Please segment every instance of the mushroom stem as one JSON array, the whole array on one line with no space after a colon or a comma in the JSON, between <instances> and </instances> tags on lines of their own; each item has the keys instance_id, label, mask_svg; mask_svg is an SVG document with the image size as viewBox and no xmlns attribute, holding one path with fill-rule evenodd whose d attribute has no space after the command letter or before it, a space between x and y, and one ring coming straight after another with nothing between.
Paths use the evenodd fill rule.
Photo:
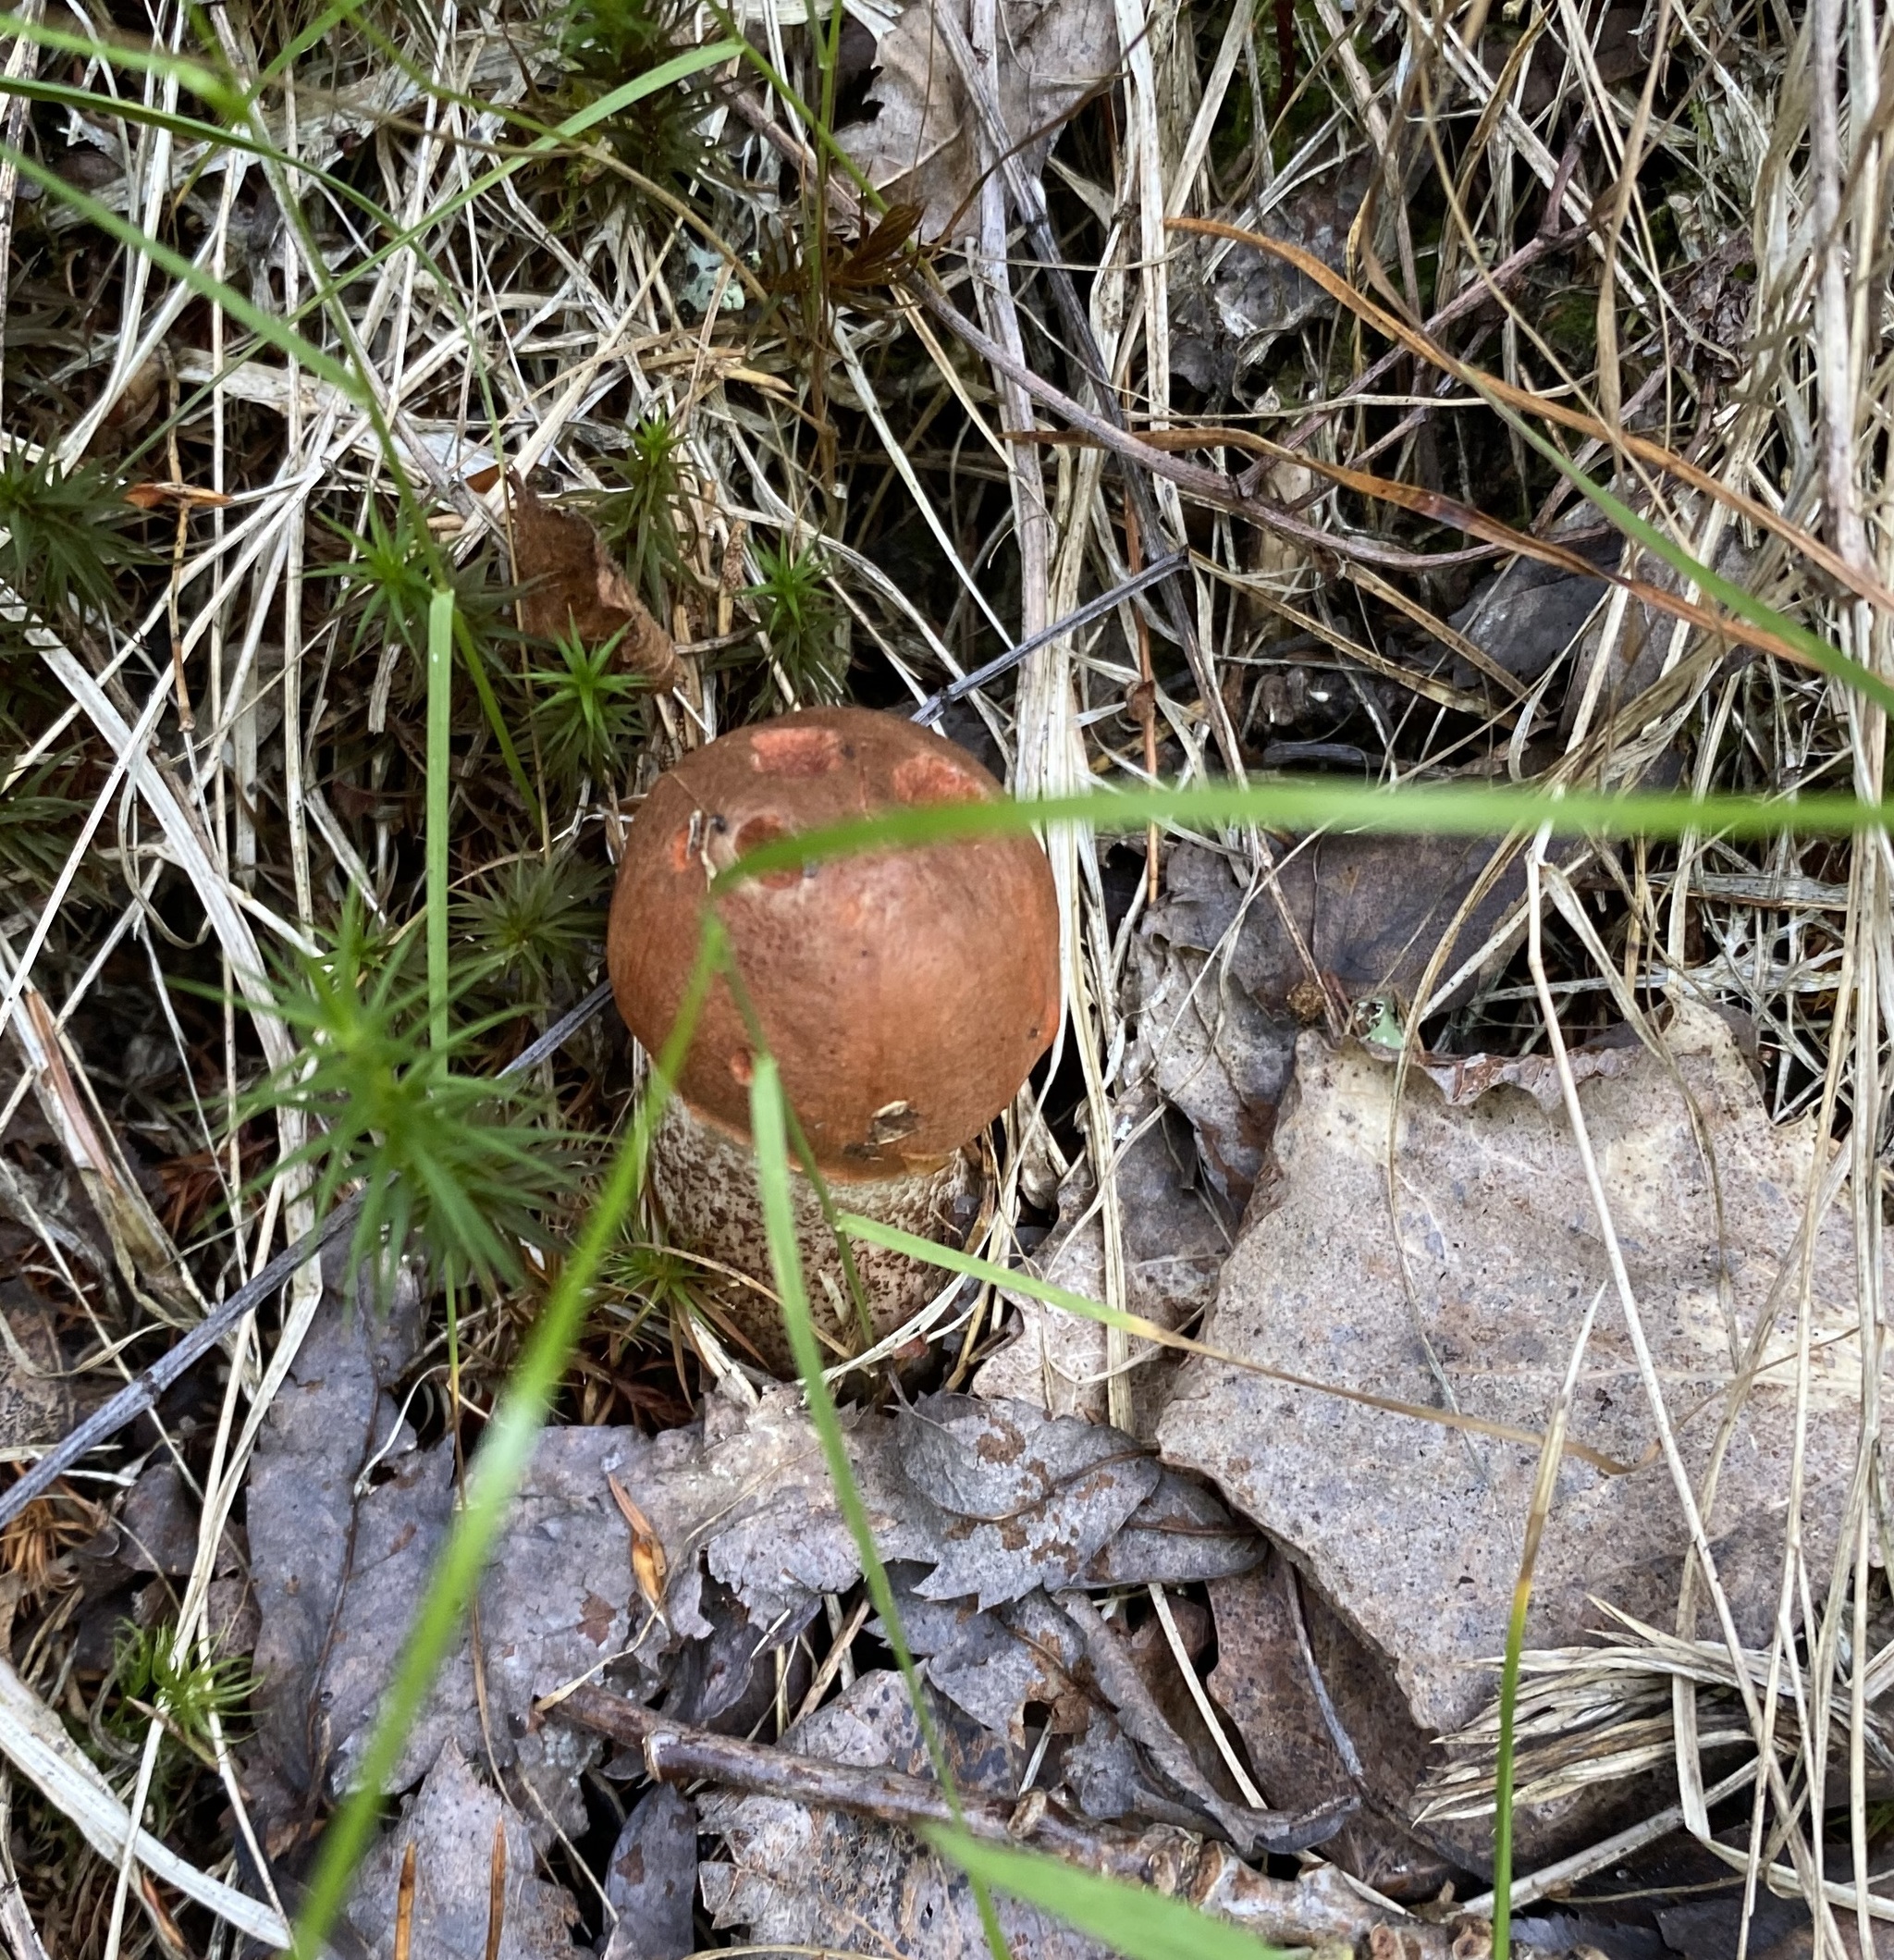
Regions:
<instances>
[{"instance_id":1,"label":"mushroom stem","mask_svg":"<svg viewBox=\"0 0 1894 1960\"><path fill-rule=\"evenodd\" d=\"M715 1286L722 1310L765 1367L784 1376L796 1371L777 1301L751 1142L672 1097L651 1143L648 1177L670 1241L756 1283L724 1280ZM981 1177L971 1152L961 1148L938 1165L878 1178L829 1177L836 1204L933 1241L958 1247L963 1242L978 1210ZM816 1189L800 1168L791 1165L791 1185L798 1251L818 1338L838 1361L866 1350L843 1265ZM936 1267L877 1246L858 1245L851 1249L877 1342L904 1324L947 1284L947 1276Z\"/></svg>"}]
</instances>

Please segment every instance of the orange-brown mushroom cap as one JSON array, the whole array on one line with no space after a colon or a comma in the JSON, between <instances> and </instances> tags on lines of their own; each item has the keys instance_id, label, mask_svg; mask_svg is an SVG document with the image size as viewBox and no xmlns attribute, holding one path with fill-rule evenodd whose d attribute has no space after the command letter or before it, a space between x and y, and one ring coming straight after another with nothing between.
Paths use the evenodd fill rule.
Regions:
<instances>
[{"instance_id":1,"label":"orange-brown mushroom cap","mask_svg":"<svg viewBox=\"0 0 1894 1960\"><path fill-rule=\"evenodd\" d=\"M737 968L818 1163L841 1176L884 1177L945 1159L1007 1105L1054 1034L1059 1010L1059 916L1051 868L1032 837L1014 834L839 858L745 881L718 901ZM808 711L734 732L688 755L655 785L629 831L609 919L609 967L618 1006L630 1029L654 1053L668 1037L696 952L710 878L765 842L902 807L998 796L1000 786L966 752L904 720L862 709ZM718 981L705 1007L678 1088L698 1113L746 1134L752 1043L728 986Z\"/></svg>"}]
</instances>

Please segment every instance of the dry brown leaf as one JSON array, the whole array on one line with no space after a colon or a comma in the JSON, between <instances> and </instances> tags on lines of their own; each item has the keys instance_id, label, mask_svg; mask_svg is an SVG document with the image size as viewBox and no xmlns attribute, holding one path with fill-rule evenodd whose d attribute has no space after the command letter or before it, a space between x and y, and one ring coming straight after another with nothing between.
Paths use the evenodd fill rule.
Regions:
<instances>
[{"instance_id":1,"label":"dry brown leaf","mask_svg":"<svg viewBox=\"0 0 1894 1960\"><path fill-rule=\"evenodd\" d=\"M646 677L658 691L673 687L681 672L671 636L646 608L595 527L584 515L548 506L529 487L513 479L509 487L514 580L525 588L521 602L521 623L524 631L548 640L572 635L592 649L620 635L617 658L621 667Z\"/></svg>"},{"instance_id":2,"label":"dry brown leaf","mask_svg":"<svg viewBox=\"0 0 1894 1960\"><path fill-rule=\"evenodd\" d=\"M233 501L228 495L182 483L149 481L129 485L124 492L125 501L140 511L151 511L171 503L200 508L220 509L228 507Z\"/></svg>"}]
</instances>

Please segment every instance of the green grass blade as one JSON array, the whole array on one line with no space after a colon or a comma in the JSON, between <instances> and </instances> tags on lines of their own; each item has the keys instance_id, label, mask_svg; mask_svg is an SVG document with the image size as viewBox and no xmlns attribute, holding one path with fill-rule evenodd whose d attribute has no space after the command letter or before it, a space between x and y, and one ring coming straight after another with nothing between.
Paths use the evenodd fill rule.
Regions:
<instances>
[{"instance_id":1,"label":"green grass blade","mask_svg":"<svg viewBox=\"0 0 1894 1960\"><path fill-rule=\"evenodd\" d=\"M824 1362L810 1314L797 1243L790 1186L786 1113L779 1073L772 1056L760 1052L755 1058L750 1100L758 1182L772 1270L791 1349L807 1394L811 1415L845 1522L855 1541L871 1598L883 1621L890 1645L907 1683L941 1781L952 1798L952 1774L920 1697L918 1677L867 1512L848 1459L839 1415L824 1377Z\"/></svg>"},{"instance_id":2,"label":"green grass blade","mask_svg":"<svg viewBox=\"0 0 1894 1960\"><path fill-rule=\"evenodd\" d=\"M333 4L320 13L285 45L274 61L263 70L258 80L258 92L289 70L300 56L320 43L362 8L363 0L335 0Z\"/></svg>"},{"instance_id":3,"label":"green grass blade","mask_svg":"<svg viewBox=\"0 0 1894 1960\"><path fill-rule=\"evenodd\" d=\"M785 1328L839 1504L855 1542L867 1588L905 1682L916 1718L943 1794L957 1818L961 1816L952 1768L923 1695L919 1677L866 1509L847 1455L839 1415L822 1372L824 1365L808 1305L798 1247L790 1185L786 1108L774 1057L757 1053L751 1085L752 1136L772 1274L782 1307ZM975 1886L983 1926L994 1960L1006 1960L1007 1946L983 1880L976 1877Z\"/></svg>"},{"instance_id":4,"label":"green grass blade","mask_svg":"<svg viewBox=\"0 0 1894 1960\"><path fill-rule=\"evenodd\" d=\"M0 161L11 161L23 176L132 252L143 253L155 265L228 314L261 339L286 353L373 414L377 407L364 380L295 330L289 321L257 307L249 298L19 151L0 143ZM653 92L744 53L741 44L727 40L691 50L623 84L547 130L518 154L472 180L362 259L350 261L339 277L319 287L290 316L298 320L333 302L345 283L353 284L535 160ZM252 141L241 145L268 155L267 147ZM285 158L286 166L303 168Z\"/></svg>"},{"instance_id":5,"label":"green grass blade","mask_svg":"<svg viewBox=\"0 0 1894 1960\"><path fill-rule=\"evenodd\" d=\"M711 889L719 893L757 874L852 854L1024 832L1065 821L1103 833L1132 833L1152 823L1201 827L1255 824L1266 829L1300 832L1330 828L1370 832L1494 835L1548 826L1555 834L1673 840L1695 832L1759 839L1786 833L1847 835L1885 829L1894 822L1894 802L1868 803L1846 795L1814 795L1792 801L1736 795L1568 792L1496 785L1420 785L1393 790L1310 778L1237 783L1221 781L1185 788L1108 790L1040 799L995 799L886 810L872 817L784 837L759 847L719 875Z\"/></svg>"},{"instance_id":6,"label":"green grass blade","mask_svg":"<svg viewBox=\"0 0 1894 1960\"><path fill-rule=\"evenodd\" d=\"M180 111L172 111L140 102L105 98L95 92L42 77L0 77L0 97L15 96L90 117L109 115L112 119L166 132L181 143L202 144L241 153L294 171L339 203L349 204L381 228L397 229L400 221L369 195L345 179L309 161L299 160L240 126L227 127ZM308 310L307 303L284 318L296 319Z\"/></svg>"},{"instance_id":7,"label":"green grass blade","mask_svg":"<svg viewBox=\"0 0 1894 1960\"><path fill-rule=\"evenodd\" d=\"M1123 1326L1127 1332L1140 1332L1149 1323L1071 1290L946 1245L931 1241L862 1214L841 1210L834 1220L836 1227L850 1238L868 1242L985 1283L1018 1291L1086 1318Z\"/></svg>"},{"instance_id":8,"label":"green grass blade","mask_svg":"<svg viewBox=\"0 0 1894 1960\"><path fill-rule=\"evenodd\" d=\"M1517 1581L1508 1620L1500 1689L1498 1749L1494 1788L1495 1806L1493 1880L1492 1960L1508 1960L1510 1949L1510 1912L1512 1883L1514 1759L1518 1691L1526 1621L1531 1590L1531 1572L1525 1570Z\"/></svg>"},{"instance_id":9,"label":"green grass blade","mask_svg":"<svg viewBox=\"0 0 1894 1960\"><path fill-rule=\"evenodd\" d=\"M591 1285L642 1188L651 1136L670 1095L721 955L722 932L711 920L680 1005L677 1020L598 1196L547 1301L470 1466L465 1504L455 1518L380 1710L356 1783L324 1831L307 1898L294 1933L297 1960L318 1960L375 1828L384 1788L435 1677L451 1646L533 1450L585 1311Z\"/></svg>"},{"instance_id":10,"label":"green grass blade","mask_svg":"<svg viewBox=\"0 0 1894 1960\"><path fill-rule=\"evenodd\" d=\"M1044 1854L1006 1848L943 1826L923 1827L923 1835L937 1853L966 1871L971 1878L1020 1899L1081 1930L1129 1960L1306 1960L1307 1949L1278 1948L1184 1901L1081 1869Z\"/></svg>"},{"instance_id":11,"label":"green grass blade","mask_svg":"<svg viewBox=\"0 0 1894 1960\"><path fill-rule=\"evenodd\" d=\"M247 114L248 94L230 76L193 59L161 49L71 32L16 13L0 14L0 35L24 40L54 51L100 60L109 66L173 80L232 122ZM117 104L101 102L116 114Z\"/></svg>"},{"instance_id":12,"label":"green grass blade","mask_svg":"<svg viewBox=\"0 0 1894 1960\"><path fill-rule=\"evenodd\" d=\"M456 615L456 635L461 658L472 679L484 713L511 778L523 801L531 828L537 831L543 825L540 807L494 692L474 638L463 617Z\"/></svg>"},{"instance_id":13,"label":"green grass blade","mask_svg":"<svg viewBox=\"0 0 1894 1960\"><path fill-rule=\"evenodd\" d=\"M475 191L491 185L535 157L543 155L648 96L707 68L742 56L749 51L740 38L733 37L686 50L612 90L556 125L541 125L513 111L512 120L542 131L522 153L471 187ZM464 99L484 113L494 113L494 104ZM434 223L452 213L445 208L435 216Z\"/></svg>"},{"instance_id":14,"label":"green grass blade","mask_svg":"<svg viewBox=\"0 0 1894 1960\"><path fill-rule=\"evenodd\" d=\"M449 864L451 776L451 713L455 601L451 589L438 589L431 598L428 624L425 805L424 816L427 978L432 1042L438 1051L447 1048L449 1027Z\"/></svg>"}]
</instances>

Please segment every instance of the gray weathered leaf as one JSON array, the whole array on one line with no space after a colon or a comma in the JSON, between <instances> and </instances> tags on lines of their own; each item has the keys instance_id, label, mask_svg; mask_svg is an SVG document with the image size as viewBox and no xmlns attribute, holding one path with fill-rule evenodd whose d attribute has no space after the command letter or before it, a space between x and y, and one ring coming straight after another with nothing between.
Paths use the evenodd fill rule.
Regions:
<instances>
[{"instance_id":1,"label":"gray weathered leaf","mask_svg":"<svg viewBox=\"0 0 1894 1960\"><path fill-rule=\"evenodd\" d=\"M693 1909L695 1897L698 1829L695 1805L667 1784L657 1784L643 1796L629 1814L606 1868L605 1887L608 1903L618 1915L604 1948L603 1960L681 1960L694 1951Z\"/></svg>"},{"instance_id":2,"label":"gray weathered leaf","mask_svg":"<svg viewBox=\"0 0 1894 1960\"><path fill-rule=\"evenodd\" d=\"M969 206L984 167L977 111L942 39L933 27L933 8L918 0L905 0L893 27L878 38L869 101L879 108L873 119L840 129L839 142L891 202L921 205L920 236L934 239L961 213L956 238L979 225L977 205ZM1051 149L1050 127L1119 64L1119 38L1110 0L1012 0L1006 10L1004 57L994 65L994 82L1010 140L1024 148L1028 169L1039 171ZM961 9L960 25L967 27L965 0L952 0Z\"/></svg>"},{"instance_id":3,"label":"gray weathered leaf","mask_svg":"<svg viewBox=\"0 0 1894 1960\"><path fill-rule=\"evenodd\" d=\"M744 1927L755 1943L848 1952L924 1954L928 1960L977 1960L988 1952L976 1901L965 1877L944 1867L904 1831L780 1799L712 1797L703 1806L704 1828L725 1835L725 1856L699 1867L702 1893L719 1928ZM802 1753L860 1765L884 1765L908 1774L929 1774L928 1757L901 1677L892 1671L864 1674L847 1693L789 1731L784 1744ZM966 1788L1012 1795L1017 1771L1005 1746L952 1707L938 1702L931 1710L948 1748L956 1780ZM1017 1960L1102 1960L1102 1948L1002 1894L994 1900L1009 1949Z\"/></svg>"},{"instance_id":4,"label":"gray weathered leaf","mask_svg":"<svg viewBox=\"0 0 1894 1960\"><path fill-rule=\"evenodd\" d=\"M1617 1475L1568 1453L1561 1468L1535 1573L1528 1646L1574 1646L1599 1621L1592 1594L1653 1622L1671 1623L1687 1536L1615 1293L1580 1162L1565 1116L1507 1086L1458 1108L1420 1081L1408 1089L1396 1149L1399 1243L1388 1202L1392 1067L1309 1034L1298 1052L1297 1097L1277 1135L1280 1191L1232 1255L1206 1338L1235 1355L1344 1387L1438 1406L1423 1336L1464 1413L1538 1433L1548 1419L1583 1311L1603 1294L1571 1421L1571 1437L1630 1471ZM1794 1271L1803 1201L1820 1152L1814 1118L1775 1128L1726 1021L1686 1001L1664 1036L1678 1072L1641 1049L1578 1087L1637 1301L1687 1470L1701 1481L1746 1350L1762 1362L1737 1417L1707 1524L1720 1575L1743 1638L1763 1645L1775 1615L1796 1411ZM1469 1721L1494 1691L1538 1452L1213 1363L1192 1362L1160 1429L1166 1459L1204 1474L1289 1549L1336 1609L1394 1666L1418 1727L1435 1733ZM1803 1550L1816 1565L1828 1558L1855 1451L1861 1388L1854 1251L1844 1202L1814 1233Z\"/></svg>"},{"instance_id":5,"label":"gray weathered leaf","mask_svg":"<svg viewBox=\"0 0 1894 1960\"><path fill-rule=\"evenodd\" d=\"M23 1448L55 1440L70 1425L73 1411L71 1387L52 1316L30 1288L9 1280L0 1284L0 1313L6 1319L4 1348L0 1348L0 1448Z\"/></svg>"},{"instance_id":6,"label":"gray weathered leaf","mask_svg":"<svg viewBox=\"0 0 1894 1960\"><path fill-rule=\"evenodd\" d=\"M1164 1109L1148 1080L1117 1100L1113 1119L1124 1140L1114 1156L1113 1174L1120 1214L1127 1309L1169 1329L1198 1324L1214 1299L1216 1285L1231 1239L1201 1173L1198 1151L1185 1118ZM1007 1293L1020 1321L1018 1336L977 1371L976 1394L1036 1402L1055 1414L1107 1419L1107 1344L1103 1326L1019 1292ZM1088 1159L1082 1159L1059 1189L1059 1224L1033 1254L1032 1270L1039 1278L1097 1301L1106 1297L1104 1226ZM1134 1341L1138 1362L1131 1374L1134 1434L1148 1442L1171 1389L1175 1358Z\"/></svg>"},{"instance_id":7,"label":"gray weathered leaf","mask_svg":"<svg viewBox=\"0 0 1894 1960\"><path fill-rule=\"evenodd\" d=\"M1082 1734L1093 1716L1093 1704L1079 1679L1085 1650L1070 1621L1038 1589L995 1610L980 1612L967 1600L950 1609L957 1621L951 1635L929 1655L924 1670L929 1682L983 1727L1004 1736L1022 1752L1027 1744L1024 1711L1028 1703L1045 1707L1054 1733ZM912 1618L923 1623L944 1609L911 1596L901 1601L904 1627Z\"/></svg>"},{"instance_id":8,"label":"gray weathered leaf","mask_svg":"<svg viewBox=\"0 0 1894 1960\"><path fill-rule=\"evenodd\" d=\"M568 1893L538 1879L534 1846L523 1818L482 1780L449 1741L398 1825L382 1834L362 1863L344 1915L370 1960L386 1960L393 1954L401 1871L410 1844L415 1851L411 1954L436 1960L574 1960L571 1928L577 1916ZM497 1947L490 1945L496 1840L504 1835L504 1875L498 1902L503 1917Z\"/></svg>"},{"instance_id":9,"label":"gray weathered leaf","mask_svg":"<svg viewBox=\"0 0 1894 1960\"><path fill-rule=\"evenodd\" d=\"M1038 1585L1071 1584L1159 1484L1158 1465L1123 1433L1072 1418L1052 1418L1030 1404L941 1395L929 1398L903 1416L901 1454L912 1485L945 1512L956 1513L940 1529L935 1572L917 1588L923 1596L944 1600L975 1594L982 1608L1017 1597Z\"/></svg>"},{"instance_id":10,"label":"gray weathered leaf","mask_svg":"<svg viewBox=\"0 0 1894 1960\"><path fill-rule=\"evenodd\" d=\"M1086 1566L1080 1582L1087 1586L1181 1585L1224 1577L1248 1570L1262 1555L1262 1542L1248 1524L1234 1519L1218 1498L1201 1485L1165 1469L1154 1489Z\"/></svg>"},{"instance_id":11,"label":"gray weathered leaf","mask_svg":"<svg viewBox=\"0 0 1894 1960\"><path fill-rule=\"evenodd\" d=\"M252 1657L259 1679L257 1730L243 1761L266 1852L287 1848L273 1837L290 1831L292 1815L314 1815L314 1784L324 1776L331 1731L319 1702L319 1675L338 1602L357 1552L352 1527L356 1483L373 1462L408 1464L414 1442L389 1391L408 1366L414 1349L418 1307L412 1284L399 1285L386 1318L377 1319L364 1301L341 1295L339 1257L325 1263L331 1297L324 1301L263 1427L249 1473L246 1514L259 1630Z\"/></svg>"}]
</instances>

